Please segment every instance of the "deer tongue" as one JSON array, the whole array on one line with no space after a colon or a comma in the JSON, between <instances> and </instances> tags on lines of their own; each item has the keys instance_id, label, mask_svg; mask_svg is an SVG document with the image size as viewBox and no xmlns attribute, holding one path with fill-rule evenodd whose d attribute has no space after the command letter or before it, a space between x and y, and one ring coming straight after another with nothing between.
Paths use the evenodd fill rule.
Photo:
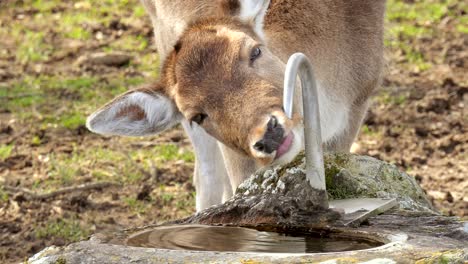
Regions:
<instances>
[{"instance_id":1,"label":"deer tongue","mask_svg":"<svg viewBox=\"0 0 468 264\"><path fill-rule=\"evenodd\" d=\"M284 139L280 146L278 148L276 154L276 158L278 158L280 157L287 152L288 152L293 142L294 136L292 132L290 132Z\"/></svg>"}]
</instances>

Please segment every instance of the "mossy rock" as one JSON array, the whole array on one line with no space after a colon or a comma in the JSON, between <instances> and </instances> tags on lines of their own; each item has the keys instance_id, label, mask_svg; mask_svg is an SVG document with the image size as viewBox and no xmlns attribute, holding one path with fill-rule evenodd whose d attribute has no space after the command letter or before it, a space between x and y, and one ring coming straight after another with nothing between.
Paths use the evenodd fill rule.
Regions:
<instances>
[{"instance_id":1,"label":"mossy rock","mask_svg":"<svg viewBox=\"0 0 468 264\"><path fill-rule=\"evenodd\" d=\"M414 178L399 170L396 166L380 160L371 157L352 154L336 153L329 153L324 156L327 191L330 199L363 198L397 198L401 209L416 211L434 212L434 209L421 188L417 183ZM305 179L305 159L303 154L299 154L291 163L283 166L279 166L258 172L253 175L238 187L237 194L249 195L270 192L279 192L285 190L285 177L295 177L299 179Z\"/></svg>"}]
</instances>

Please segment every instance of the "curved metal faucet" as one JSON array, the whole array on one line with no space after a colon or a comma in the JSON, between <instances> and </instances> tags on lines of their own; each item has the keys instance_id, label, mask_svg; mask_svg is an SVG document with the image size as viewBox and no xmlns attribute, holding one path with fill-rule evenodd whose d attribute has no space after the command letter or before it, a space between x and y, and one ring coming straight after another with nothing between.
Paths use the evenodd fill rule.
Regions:
<instances>
[{"instance_id":1,"label":"curved metal faucet","mask_svg":"<svg viewBox=\"0 0 468 264\"><path fill-rule=\"evenodd\" d=\"M308 58L302 53L295 53L289 59L286 67L284 85L284 93L283 104L285 112L288 118L292 118L293 108L293 101L297 74L300 77L302 89L303 116L304 124L305 152L306 160L306 175L309 182L313 188L324 191L326 190L324 166L322 145L320 119L318 93L312 66ZM324 207L328 207L327 203ZM326 197L324 200L327 201ZM326 191L324 195L326 196Z\"/></svg>"}]
</instances>

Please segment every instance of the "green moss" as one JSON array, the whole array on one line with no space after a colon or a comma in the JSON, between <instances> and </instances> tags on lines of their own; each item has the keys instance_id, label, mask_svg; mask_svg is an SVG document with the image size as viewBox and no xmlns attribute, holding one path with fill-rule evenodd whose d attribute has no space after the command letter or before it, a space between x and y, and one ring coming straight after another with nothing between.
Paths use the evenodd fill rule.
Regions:
<instances>
[{"instance_id":1,"label":"green moss","mask_svg":"<svg viewBox=\"0 0 468 264\"><path fill-rule=\"evenodd\" d=\"M62 257L60 257L56 260L55 264L66 264L67 262L65 261L67 260Z\"/></svg>"},{"instance_id":2,"label":"green moss","mask_svg":"<svg viewBox=\"0 0 468 264\"><path fill-rule=\"evenodd\" d=\"M359 197L360 193L356 193L350 186L340 184L337 180L337 176L347 165L349 161L349 154L337 153L327 154L324 156L325 170L325 177L327 192L330 199L339 199Z\"/></svg>"},{"instance_id":3,"label":"green moss","mask_svg":"<svg viewBox=\"0 0 468 264\"><path fill-rule=\"evenodd\" d=\"M458 263L462 263L460 262L463 258L464 254L463 250L450 250L436 253L432 253L432 256L427 258L421 259L415 262L417 264L439 264Z\"/></svg>"},{"instance_id":4,"label":"green moss","mask_svg":"<svg viewBox=\"0 0 468 264\"><path fill-rule=\"evenodd\" d=\"M302 151L295 157L293 161L292 161L286 165L280 168L277 173L280 177L285 174L286 170L291 169L289 168L297 167L302 164L302 162L305 157L305 153Z\"/></svg>"}]
</instances>

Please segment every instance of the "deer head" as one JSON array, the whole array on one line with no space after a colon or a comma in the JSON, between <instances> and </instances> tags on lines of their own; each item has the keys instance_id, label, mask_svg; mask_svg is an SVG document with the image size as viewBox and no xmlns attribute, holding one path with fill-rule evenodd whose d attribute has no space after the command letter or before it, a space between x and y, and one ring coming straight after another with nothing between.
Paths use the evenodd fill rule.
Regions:
<instances>
[{"instance_id":1,"label":"deer head","mask_svg":"<svg viewBox=\"0 0 468 264\"><path fill-rule=\"evenodd\" d=\"M164 62L159 83L124 93L88 117L87 126L91 131L102 134L140 136L158 133L175 125L183 119L190 121L194 126L200 126L219 141L238 152L252 157L261 165L288 162L302 149L303 139L300 119L298 113L292 120L286 117L282 107L282 87L285 65L268 47L263 37L262 30L263 20L270 1L263 0L243 1L222 0L220 7L221 16L199 20L189 25Z\"/></svg>"}]
</instances>

